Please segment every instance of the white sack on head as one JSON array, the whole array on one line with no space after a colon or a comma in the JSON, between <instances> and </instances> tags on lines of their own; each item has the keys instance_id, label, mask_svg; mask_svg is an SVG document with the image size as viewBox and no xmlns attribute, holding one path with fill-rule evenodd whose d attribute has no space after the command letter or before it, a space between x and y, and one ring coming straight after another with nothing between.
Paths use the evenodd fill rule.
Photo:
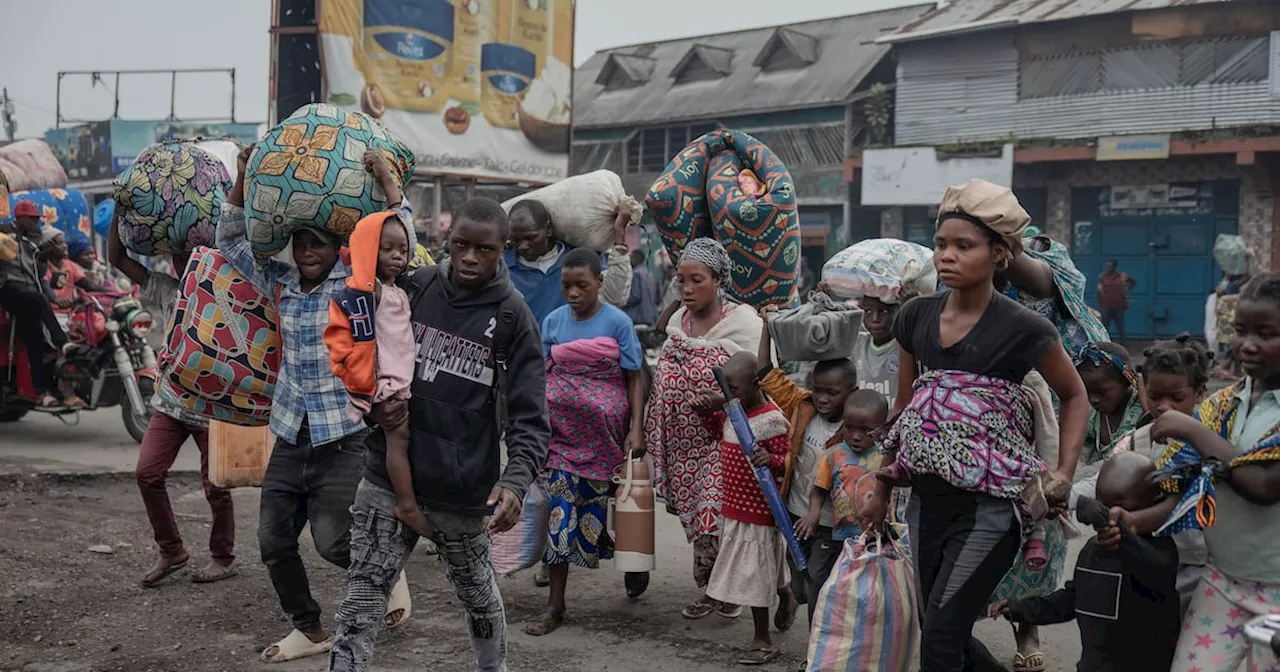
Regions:
<instances>
[{"instance_id":1,"label":"white sack on head","mask_svg":"<svg viewBox=\"0 0 1280 672\"><path fill-rule=\"evenodd\" d=\"M509 213L516 203L530 199L540 202L548 211L552 220L556 239L574 247L584 247L603 253L614 245L613 224L619 207L625 208L629 215L631 224L639 224L644 209L637 200L626 194L620 178L612 171L599 170L587 174L571 176L553 184L504 202L502 207Z\"/></svg>"},{"instance_id":2,"label":"white sack on head","mask_svg":"<svg viewBox=\"0 0 1280 672\"><path fill-rule=\"evenodd\" d=\"M876 298L886 303L897 304L917 295L928 295L937 292L937 273L932 261L932 251L917 244L897 239L880 238L860 241L836 254L824 264L820 277L832 295L846 299Z\"/></svg>"}]
</instances>

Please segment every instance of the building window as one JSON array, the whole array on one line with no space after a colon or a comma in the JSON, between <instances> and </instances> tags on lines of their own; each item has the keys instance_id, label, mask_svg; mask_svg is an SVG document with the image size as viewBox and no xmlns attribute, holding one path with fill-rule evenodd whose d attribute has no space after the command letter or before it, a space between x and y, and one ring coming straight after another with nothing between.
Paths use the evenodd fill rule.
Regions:
<instances>
[{"instance_id":1,"label":"building window","mask_svg":"<svg viewBox=\"0 0 1280 672\"><path fill-rule=\"evenodd\" d=\"M1078 95L1102 92L1187 87L1211 84L1265 82L1268 77L1269 37L1180 41L1085 52L1025 57L1019 63L1019 98L1026 99Z\"/></svg>"},{"instance_id":2,"label":"building window","mask_svg":"<svg viewBox=\"0 0 1280 672\"><path fill-rule=\"evenodd\" d=\"M642 129L633 134L627 144L626 173L654 173L661 172L675 155L684 149L689 143L707 133L719 127L717 123L701 123Z\"/></svg>"}]
</instances>

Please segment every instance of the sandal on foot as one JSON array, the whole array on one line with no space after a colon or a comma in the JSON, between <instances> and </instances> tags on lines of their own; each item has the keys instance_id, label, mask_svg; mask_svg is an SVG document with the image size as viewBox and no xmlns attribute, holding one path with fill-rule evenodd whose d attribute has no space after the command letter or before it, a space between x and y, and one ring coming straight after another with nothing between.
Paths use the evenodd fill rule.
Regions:
<instances>
[{"instance_id":1,"label":"sandal on foot","mask_svg":"<svg viewBox=\"0 0 1280 672\"><path fill-rule=\"evenodd\" d=\"M184 559L180 561L162 565L157 565L148 570L141 581L141 585L146 588L155 588L166 579L170 576L184 569L188 563L188 559Z\"/></svg>"},{"instance_id":2,"label":"sandal on foot","mask_svg":"<svg viewBox=\"0 0 1280 672\"><path fill-rule=\"evenodd\" d=\"M328 653L332 647L332 638L328 637L320 642L314 642L301 631L294 629L283 639L265 649L261 655L261 660L266 663L279 663Z\"/></svg>"},{"instance_id":3,"label":"sandal on foot","mask_svg":"<svg viewBox=\"0 0 1280 672\"><path fill-rule=\"evenodd\" d=\"M533 620L526 623L524 627L524 632L529 635L534 636L541 636L549 634L557 629L563 624L565 614L549 608L543 611Z\"/></svg>"},{"instance_id":4,"label":"sandal on foot","mask_svg":"<svg viewBox=\"0 0 1280 672\"><path fill-rule=\"evenodd\" d=\"M705 617L717 610L717 604L704 597L686 606L681 613L684 618L693 620L697 620Z\"/></svg>"},{"instance_id":5,"label":"sandal on foot","mask_svg":"<svg viewBox=\"0 0 1280 672\"><path fill-rule=\"evenodd\" d=\"M797 617L799 604L794 597L788 595L785 599L781 600L778 608L775 614L774 623L776 629L780 632L785 632L791 628Z\"/></svg>"},{"instance_id":6,"label":"sandal on foot","mask_svg":"<svg viewBox=\"0 0 1280 672\"><path fill-rule=\"evenodd\" d=\"M544 588L550 586L549 567L545 564L539 564L537 572L535 574L534 581L535 587Z\"/></svg>"},{"instance_id":7,"label":"sandal on foot","mask_svg":"<svg viewBox=\"0 0 1280 672\"><path fill-rule=\"evenodd\" d=\"M215 582L231 578L238 575L238 565L234 564L223 566L215 564L211 564L191 575L190 579L192 583L202 584Z\"/></svg>"},{"instance_id":8,"label":"sandal on foot","mask_svg":"<svg viewBox=\"0 0 1280 672\"><path fill-rule=\"evenodd\" d=\"M737 619L743 614L743 607L740 605L736 605L720 602L715 612L720 616L727 619Z\"/></svg>"},{"instance_id":9,"label":"sandal on foot","mask_svg":"<svg viewBox=\"0 0 1280 672\"><path fill-rule=\"evenodd\" d=\"M634 599L639 597L647 590L650 580L650 576L649 572L626 572L624 578L624 584L628 598Z\"/></svg>"},{"instance_id":10,"label":"sandal on foot","mask_svg":"<svg viewBox=\"0 0 1280 672\"><path fill-rule=\"evenodd\" d=\"M759 666L767 664L775 660L780 655L780 651L774 648L760 647L750 649L745 652L738 658L737 663L741 665Z\"/></svg>"},{"instance_id":11,"label":"sandal on foot","mask_svg":"<svg viewBox=\"0 0 1280 672\"><path fill-rule=\"evenodd\" d=\"M1042 571L1048 566L1048 559L1047 550L1043 541L1038 539L1028 540L1023 549L1023 558L1025 567L1028 571L1037 572Z\"/></svg>"},{"instance_id":12,"label":"sandal on foot","mask_svg":"<svg viewBox=\"0 0 1280 672\"><path fill-rule=\"evenodd\" d=\"M1013 668L1015 672L1044 672L1046 664L1045 655L1041 652L1037 652L1026 654L1015 652Z\"/></svg>"},{"instance_id":13,"label":"sandal on foot","mask_svg":"<svg viewBox=\"0 0 1280 672\"><path fill-rule=\"evenodd\" d=\"M408 621L412 613L412 600L405 572L402 570L397 581L390 594L384 618L384 627L390 631L398 628Z\"/></svg>"}]
</instances>

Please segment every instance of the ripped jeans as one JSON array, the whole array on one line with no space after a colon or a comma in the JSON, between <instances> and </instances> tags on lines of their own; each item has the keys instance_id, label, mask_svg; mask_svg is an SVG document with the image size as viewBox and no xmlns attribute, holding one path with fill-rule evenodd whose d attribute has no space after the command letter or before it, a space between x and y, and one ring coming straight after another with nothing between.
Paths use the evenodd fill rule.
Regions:
<instances>
[{"instance_id":1,"label":"ripped jeans","mask_svg":"<svg viewBox=\"0 0 1280 672\"><path fill-rule=\"evenodd\" d=\"M376 635L383 622L389 595L419 537L395 518L396 495L363 479L359 484L352 509L351 552L347 593L337 612L337 630L334 637L329 668L331 672L356 672L371 668ZM424 509L427 520L438 529L433 539L446 562L448 577L465 610L478 672L506 672L506 625L504 607L489 556L490 542L485 530L486 518Z\"/></svg>"}]
</instances>

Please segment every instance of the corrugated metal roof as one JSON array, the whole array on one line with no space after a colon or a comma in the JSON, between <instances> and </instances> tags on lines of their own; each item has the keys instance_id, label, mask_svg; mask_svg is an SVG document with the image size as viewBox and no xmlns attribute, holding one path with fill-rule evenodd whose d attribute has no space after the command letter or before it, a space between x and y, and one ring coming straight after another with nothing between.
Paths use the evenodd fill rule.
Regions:
<instances>
[{"instance_id":1,"label":"corrugated metal roof","mask_svg":"<svg viewBox=\"0 0 1280 672\"><path fill-rule=\"evenodd\" d=\"M806 67L769 72L754 62L780 27L771 27L598 51L574 72L574 125L581 128L654 124L719 116L735 116L839 104L849 99L858 85L887 54L890 47L873 42L934 7L930 3L865 14L786 25L794 33L781 42L798 45L800 59L813 61ZM706 63L711 68L732 63L728 73L718 79L678 83L668 75L697 46L732 52L731 60L710 49L703 50L714 62ZM638 86L608 91L601 73L613 54L614 65L629 64L629 77L641 61L652 69ZM812 37L815 44L809 45L802 36Z\"/></svg>"},{"instance_id":2,"label":"corrugated metal roof","mask_svg":"<svg viewBox=\"0 0 1280 672\"><path fill-rule=\"evenodd\" d=\"M884 42L896 42L1001 27L1068 20L1098 15L1230 2L1236 0L955 0L947 6L937 9L914 21L907 23L892 35L884 38Z\"/></svg>"}]
</instances>

